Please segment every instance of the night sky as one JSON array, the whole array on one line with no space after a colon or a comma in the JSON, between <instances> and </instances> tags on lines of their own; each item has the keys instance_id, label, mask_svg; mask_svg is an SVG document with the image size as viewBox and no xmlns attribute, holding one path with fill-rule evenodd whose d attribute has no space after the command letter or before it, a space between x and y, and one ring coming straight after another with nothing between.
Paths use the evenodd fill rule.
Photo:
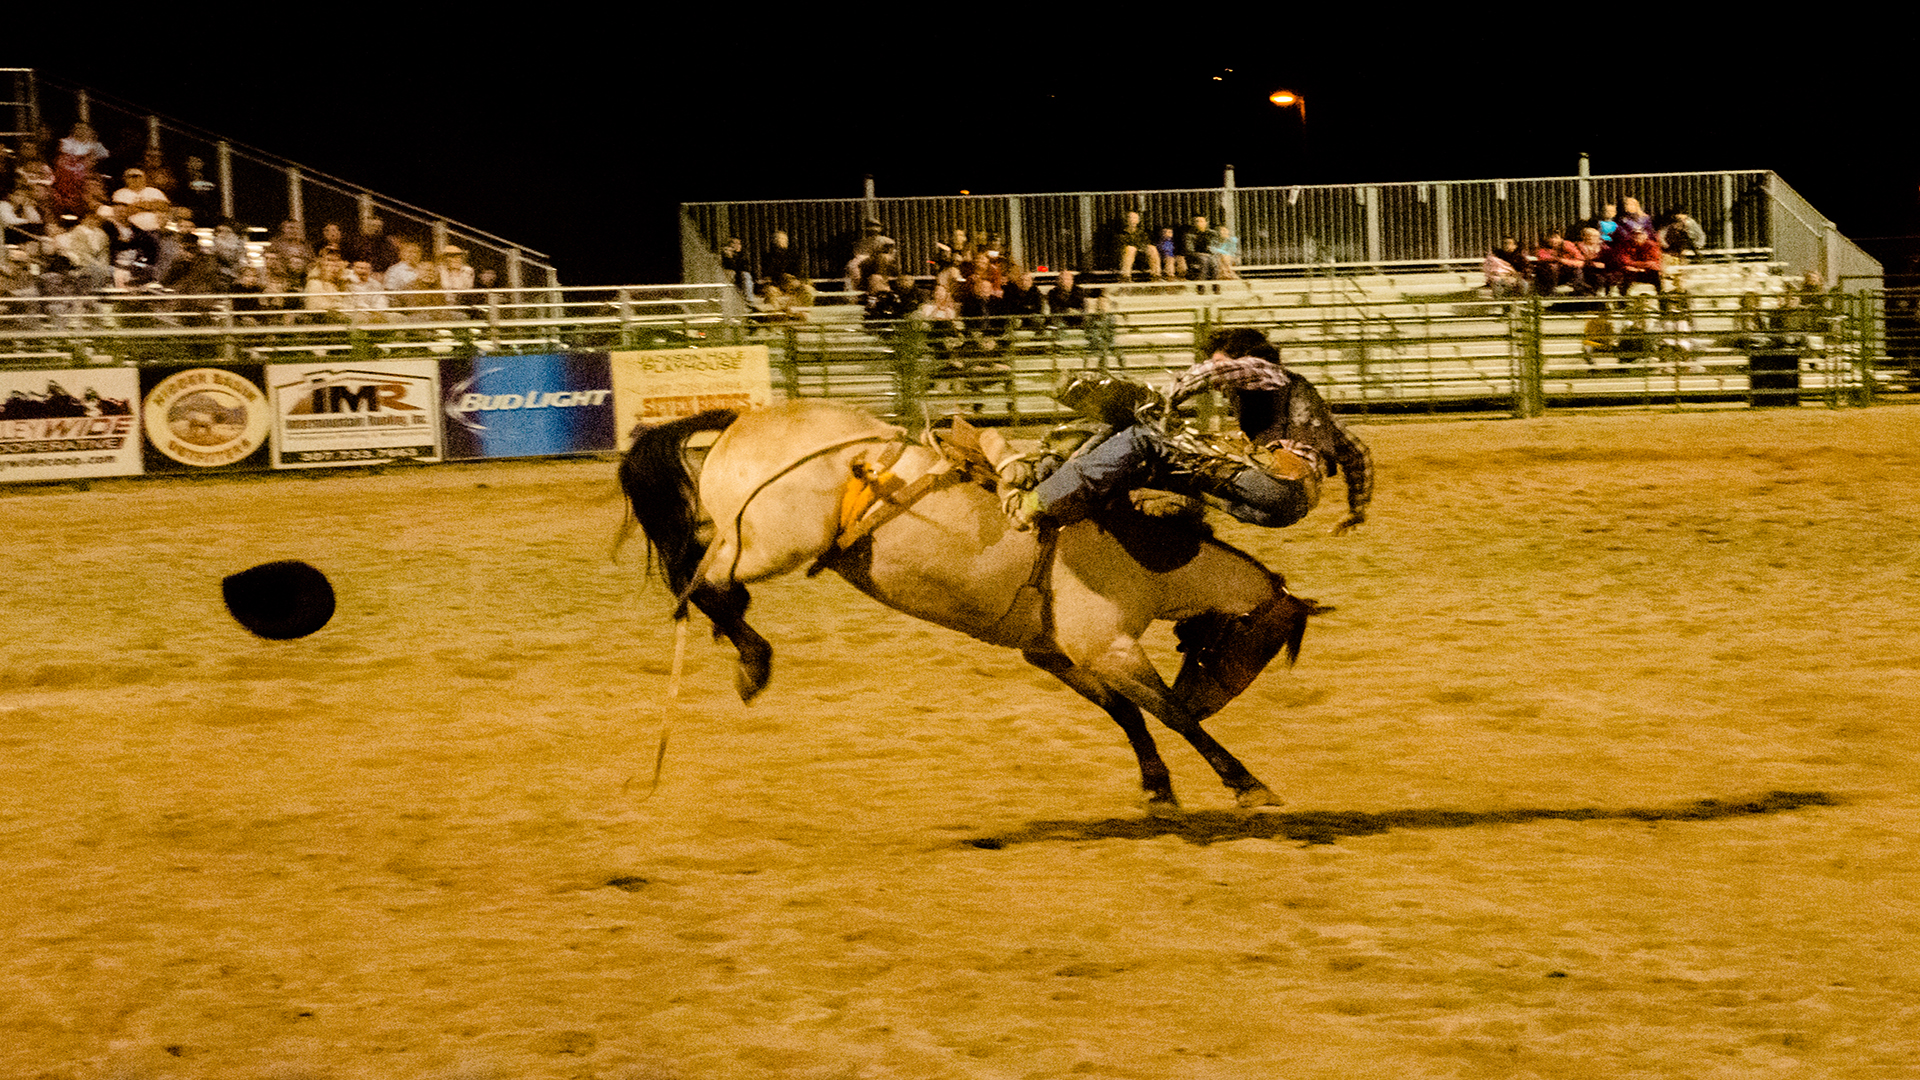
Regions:
<instances>
[{"instance_id":1,"label":"night sky","mask_svg":"<svg viewBox=\"0 0 1920 1080\"><path fill-rule=\"evenodd\" d=\"M1912 34L1845 46L1810 23L1742 33L1717 15L1674 27L1527 23L1491 33L1463 20L1388 26L1379 10L1355 7L1352 21L1321 18L1202 30L1138 25L1095 34L1085 20L963 37L858 30L762 35L743 43L630 18L615 28L557 24L501 30L513 44L399 46L392 32L321 48L302 36L280 58L234 42L156 76L141 62L102 53L11 59L548 252L570 285L678 280L677 203L732 198L857 197L868 173L882 196L1216 186L1228 161L1243 185L1572 175L1584 150L1595 173L1772 168L1855 239L1920 233L1920 148L1913 137ZM1307 96L1307 126L1265 101L1280 86Z\"/></svg>"}]
</instances>

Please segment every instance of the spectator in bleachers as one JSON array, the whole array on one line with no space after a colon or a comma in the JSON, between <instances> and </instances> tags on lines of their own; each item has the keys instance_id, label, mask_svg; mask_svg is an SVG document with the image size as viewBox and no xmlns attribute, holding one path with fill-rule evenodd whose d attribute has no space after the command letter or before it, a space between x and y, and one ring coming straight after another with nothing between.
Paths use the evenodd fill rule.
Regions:
<instances>
[{"instance_id":1,"label":"spectator in bleachers","mask_svg":"<svg viewBox=\"0 0 1920 1080\"><path fill-rule=\"evenodd\" d=\"M389 303L381 276L369 261L361 260L350 265L346 309L349 320L357 325L384 322Z\"/></svg>"},{"instance_id":2,"label":"spectator in bleachers","mask_svg":"<svg viewBox=\"0 0 1920 1080\"><path fill-rule=\"evenodd\" d=\"M90 125L81 121L75 124L68 136L61 140L54 164L54 209L57 213L79 215L87 213L97 204L88 203L87 180L94 175L99 164L110 156L105 146L100 143Z\"/></svg>"},{"instance_id":3,"label":"spectator in bleachers","mask_svg":"<svg viewBox=\"0 0 1920 1080\"><path fill-rule=\"evenodd\" d=\"M1001 333L1009 337L1016 331L1023 329L1037 329L1041 325L1044 302L1032 272L1019 264L1009 264L1009 280L1004 284L997 311L1002 318Z\"/></svg>"},{"instance_id":4,"label":"spectator in bleachers","mask_svg":"<svg viewBox=\"0 0 1920 1080\"><path fill-rule=\"evenodd\" d=\"M469 309L471 314L475 314L483 299L475 291L475 269L468 263L466 251L456 245L448 244L442 247L438 263L439 281L446 303Z\"/></svg>"},{"instance_id":5,"label":"spectator in bleachers","mask_svg":"<svg viewBox=\"0 0 1920 1080\"><path fill-rule=\"evenodd\" d=\"M750 304L754 298L754 283L752 271L741 238L732 235L719 252L722 268L729 280Z\"/></svg>"},{"instance_id":6,"label":"spectator in bleachers","mask_svg":"<svg viewBox=\"0 0 1920 1080\"><path fill-rule=\"evenodd\" d=\"M346 256L343 239L343 233L341 228L336 222L328 222L323 225L320 243L314 246L316 259L330 249L344 260Z\"/></svg>"},{"instance_id":7,"label":"spectator in bleachers","mask_svg":"<svg viewBox=\"0 0 1920 1080\"><path fill-rule=\"evenodd\" d=\"M1684 209L1674 211L1670 221L1658 231L1657 236L1668 257L1682 266L1692 258L1698 257L1700 250L1705 247L1704 231Z\"/></svg>"},{"instance_id":8,"label":"spectator in bleachers","mask_svg":"<svg viewBox=\"0 0 1920 1080\"><path fill-rule=\"evenodd\" d=\"M1223 224L1215 228L1213 238L1209 246L1209 252L1213 255L1217 276L1223 280L1239 280L1237 269L1240 259L1240 242L1238 237L1233 236L1230 226Z\"/></svg>"},{"instance_id":9,"label":"spectator in bleachers","mask_svg":"<svg viewBox=\"0 0 1920 1080\"><path fill-rule=\"evenodd\" d=\"M418 287L422 274L420 246L412 241L400 240L395 243L397 254L396 261L383 271L383 281L387 292L394 293L409 293ZM397 297L392 301L395 307L407 307L414 306L408 298Z\"/></svg>"},{"instance_id":10,"label":"spectator in bleachers","mask_svg":"<svg viewBox=\"0 0 1920 1080\"><path fill-rule=\"evenodd\" d=\"M1525 295L1528 277L1524 254L1519 251L1517 242L1511 237L1503 237L1489 252L1483 260L1483 273L1486 286L1495 297L1509 297Z\"/></svg>"},{"instance_id":11,"label":"spectator in bleachers","mask_svg":"<svg viewBox=\"0 0 1920 1080\"><path fill-rule=\"evenodd\" d=\"M986 251L976 253L971 272L963 280L955 296L963 326L970 341L976 345L983 346L988 338L997 336L998 320L995 314L1004 293L1000 272Z\"/></svg>"},{"instance_id":12,"label":"spectator in bleachers","mask_svg":"<svg viewBox=\"0 0 1920 1080\"><path fill-rule=\"evenodd\" d=\"M113 193L112 200L116 208L116 216L139 232L135 242L143 252L147 263L152 264L157 261L159 234L166 224L170 203L163 191L150 184L143 169L135 168L124 172L124 185Z\"/></svg>"},{"instance_id":13,"label":"spectator in bleachers","mask_svg":"<svg viewBox=\"0 0 1920 1080\"><path fill-rule=\"evenodd\" d=\"M768 321L803 321L807 318L806 311L813 306L814 292L810 284L790 272L782 276L777 283L769 284L763 291L763 302Z\"/></svg>"},{"instance_id":14,"label":"spectator in bleachers","mask_svg":"<svg viewBox=\"0 0 1920 1080\"><path fill-rule=\"evenodd\" d=\"M1650 231L1644 231L1624 225L1616 232L1615 242L1611 245L1612 260L1618 284L1623 294L1634 284L1651 284L1657 294L1663 290L1662 273L1663 253Z\"/></svg>"},{"instance_id":15,"label":"spectator in bleachers","mask_svg":"<svg viewBox=\"0 0 1920 1080\"><path fill-rule=\"evenodd\" d=\"M904 317L913 309L904 307L903 300L895 290L892 281L883 274L875 273L869 277L862 295L862 319L867 322L890 322Z\"/></svg>"},{"instance_id":16,"label":"spectator in bleachers","mask_svg":"<svg viewBox=\"0 0 1920 1080\"><path fill-rule=\"evenodd\" d=\"M350 262L368 262L376 273L383 275L399 258L399 249L395 241L385 233L384 220L376 215L369 215L361 223L354 236L348 239L343 248L343 256Z\"/></svg>"},{"instance_id":17,"label":"spectator in bleachers","mask_svg":"<svg viewBox=\"0 0 1920 1080\"><path fill-rule=\"evenodd\" d=\"M1574 291L1587 295L1603 293L1612 285L1612 270L1606 246L1597 227L1589 226L1581 228L1580 239L1574 246L1580 258L1577 281Z\"/></svg>"},{"instance_id":18,"label":"spectator in bleachers","mask_svg":"<svg viewBox=\"0 0 1920 1080\"><path fill-rule=\"evenodd\" d=\"M759 269L759 279L762 285L772 285L776 287L787 277L804 278L798 255L790 245L789 237L786 231L777 229L772 234L770 245L763 254Z\"/></svg>"},{"instance_id":19,"label":"spectator in bleachers","mask_svg":"<svg viewBox=\"0 0 1920 1080\"><path fill-rule=\"evenodd\" d=\"M347 321L350 308L351 281L348 266L337 250L323 249L314 262L305 282L305 307L324 321Z\"/></svg>"},{"instance_id":20,"label":"spectator in bleachers","mask_svg":"<svg viewBox=\"0 0 1920 1080\"><path fill-rule=\"evenodd\" d=\"M1615 216L1617 212L1615 203L1608 202L1604 204L1600 215L1592 221L1592 225L1598 230L1603 243L1611 243L1615 232L1619 226Z\"/></svg>"},{"instance_id":21,"label":"spectator in bleachers","mask_svg":"<svg viewBox=\"0 0 1920 1080\"><path fill-rule=\"evenodd\" d=\"M70 266L69 294L96 293L113 284L112 239L108 232L108 220L99 208L86 215L71 229L49 237ZM59 227L49 222L49 234Z\"/></svg>"},{"instance_id":22,"label":"spectator in bleachers","mask_svg":"<svg viewBox=\"0 0 1920 1080\"><path fill-rule=\"evenodd\" d=\"M901 313L900 318L911 317L927 300L929 295L927 290L921 288L913 275L902 273L894 279L892 285Z\"/></svg>"},{"instance_id":23,"label":"spectator in bleachers","mask_svg":"<svg viewBox=\"0 0 1920 1080\"><path fill-rule=\"evenodd\" d=\"M246 266L249 260L245 243L230 220L223 220L213 228L212 253L224 281L231 286L239 281L242 269Z\"/></svg>"},{"instance_id":24,"label":"spectator in bleachers","mask_svg":"<svg viewBox=\"0 0 1920 1080\"><path fill-rule=\"evenodd\" d=\"M1064 328L1078 328L1083 324L1091 293L1078 284L1074 270L1062 269L1057 273L1055 287L1046 294L1047 311L1053 323Z\"/></svg>"},{"instance_id":25,"label":"spectator in bleachers","mask_svg":"<svg viewBox=\"0 0 1920 1080\"><path fill-rule=\"evenodd\" d=\"M1124 224L1115 233L1113 242L1119 281L1131 282L1135 258L1144 255L1150 277L1155 281L1162 277L1161 253L1141 224L1141 216L1138 211L1128 210L1124 216Z\"/></svg>"},{"instance_id":26,"label":"spectator in bleachers","mask_svg":"<svg viewBox=\"0 0 1920 1080\"><path fill-rule=\"evenodd\" d=\"M189 156L185 161L186 177L175 198L176 203L192 208L196 222L221 221L221 206L217 183L204 175L204 160L196 156Z\"/></svg>"},{"instance_id":27,"label":"spectator in bleachers","mask_svg":"<svg viewBox=\"0 0 1920 1080\"><path fill-rule=\"evenodd\" d=\"M39 239L44 233L45 219L40 210L38 192L23 180L19 180L4 201L0 201L0 237L9 245L23 244Z\"/></svg>"},{"instance_id":28,"label":"spectator in bleachers","mask_svg":"<svg viewBox=\"0 0 1920 1080\"><path fill-rule=\"evenodd\" d=\"M142 169L149 185L162 191L171 204L177 191L177 186L174 175L165 164L161 152L157 146L148 146L142 161Z\"/></svg>"},{"instance_id":29,"label":"spectator in bleachers","mask_svg":"<svg viewBox=\"0 0 1920 1080\"><path fill-rule=\"evenodd\" d=\"M1178 253L1178 242L1172 227L1168 226L1160 228L1153 244L1158 251L1162 270L1160 279L1170 281L1184 276L1184 263Z\"/></svg>"},{"instance_id":30,"label":"spectator in bleachers","mask_svg":"<svg viewBox=\"0 0 1920 1080\"><path fill-rule=\"evenodd\" d=\"M1534 292L1541 296L1552 296L1560 287L1572 285L1578 275L1579 255L1560 230L1554 229L1541 239L1535 251L1533 260Z\"/></svg>"},{"instance_id":31,"label":"spectator in bleachers","mask_svg":"<svg viewBox=\"0 0 1920 1080\"><path fill-rule=\"evenodd\" d=\"M945 242L935 242L929 262L936 275L941 271L950 268L957 269L962 266L970 264L974 253L967 231L963 229L954 229Z\"/></svg>"},{"instance_id":32,"label":"spectator in bleachers","mask_svg":"<svg viewBox=\"0 0 1920 1080\"><path fill-rule=\"evenodd\" d=\"M308 273L314 263L314 252L303 236L299 224L293 220L282 221L278 234L267 245L263 253L264 285L266 292L274 294L289 294L303 291Z\"/></svg>"},{"instance_id":33,"label":"spectator in bleachers","mask_svg":"<svg viewBox=\"0 0 1920 1080\"><path fill-rule=\"evenodd\" d=\"M1629 196L1622 199L1619 211L1615 219L1617 225L1616 238L1619 230L1630 230L1651 236L1654 232L1651 217L1643 211L1637 198Z\"/></svg>"},{"instance_id":34,"label":"spectator in bleachers","mask_svg":"<svg viewBox=\"0 0 1920 1080\"><path fill-rule=\"evenodd\" d=\"M1195 215L1187 228L1180 236L1179 255L1185 278L1189 280L1214 280L1218 275L1212 250L1214 235L1205 216Z\"/></svg>"},{"instance_id":35,"label":"spectator in bleachers","mask_svg":"<svg viewBox=\"0 0 1920 1080\"><path fill-rule=\"evenodd\" d=\"M54 170L43 158L37 141L30 138L22 142L13 167L13 183L27 185L35 194L36 205L51 206L54 181Z\"/></svg>"}]
</instances>

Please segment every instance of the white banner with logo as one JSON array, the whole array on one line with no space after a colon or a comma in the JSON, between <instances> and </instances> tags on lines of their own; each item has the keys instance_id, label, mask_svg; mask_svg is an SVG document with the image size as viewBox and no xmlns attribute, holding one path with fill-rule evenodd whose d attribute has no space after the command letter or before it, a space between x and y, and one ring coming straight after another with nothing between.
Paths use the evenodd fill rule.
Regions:
<instances>
[{"instance_id":1,"label":"white banner with logo","mask_svg":"<svg viewBox=\"0 0 1920 1080\"><path fill-rule=\"evenodd\" d=\"M631 434L636 425L650 426L716 408L744 409L772 404L769 352L765 345L613 352L611 358L617 434L621 451L631 447Z\"/></svg>"},{"instance_id":2,"label":"white banner with logo","mask_svg":"<svg viewBox=\"0 0 1920 1080\"><path fill-rule=\"evenodd\" d=\"M134 405L140 397L138 372L125 368L14 372L0 372L0 482L131 475L143 472L140 433Z\"/></svg>"},{"instance_id":3,"label":"white banner with logo","mask_svg":"<svg viewBox=\"0 0 1920 1080\"><path fill-rule=\"evenodd\" d=\"M273 416L272 464L276 468L303 468L375 463L396 460L428 462L441 460L440 427L437 417L439 364L435 360L356 363L275 364L266 370Z\"/></svg>"}]
</instances>

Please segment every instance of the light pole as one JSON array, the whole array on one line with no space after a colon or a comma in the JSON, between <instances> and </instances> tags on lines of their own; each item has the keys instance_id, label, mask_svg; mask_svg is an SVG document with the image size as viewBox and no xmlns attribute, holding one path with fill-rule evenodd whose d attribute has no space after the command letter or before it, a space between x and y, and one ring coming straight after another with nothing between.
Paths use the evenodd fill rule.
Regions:
<instances>
[{"instance_id":1,"label":"light pole","mask_svg":"<svg viewBox=\"0 0 1920 1080\"><path fill-rule=\"evenodd\" d=\"M1271 103L1283 109L1297 108L1303 129L1305 122L1305 107L1304 96L1291 90L1280 89L1273 92L1268 98Z\"/></svg>"}]
</instances>

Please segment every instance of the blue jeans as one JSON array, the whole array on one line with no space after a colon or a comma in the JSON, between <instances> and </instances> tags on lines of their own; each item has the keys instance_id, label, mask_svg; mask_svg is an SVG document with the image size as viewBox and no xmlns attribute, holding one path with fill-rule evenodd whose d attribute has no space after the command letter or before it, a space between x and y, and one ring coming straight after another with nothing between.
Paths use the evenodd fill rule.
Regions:
<instances>
[{"instance_id":1,"label":"blue jeans","mask_svg":"<svg viewBox=\"0 0 1920 1080\"><path fill-rule=\"evenodd\" d=\"M1118 431L1089 451L1064 463L1036 487L1042 512L1064 524L1084 519L1113 499L1137 488L1155 488L1195 497L1212 495L1237 520L1265 527L1284 527L1301 519L1313 508L1316 492L1301 481L1281 478L1255 467L1244 468L1224 479L1178 470L1154 428L1138 424Z\"/></svg>"}]
</instances>

